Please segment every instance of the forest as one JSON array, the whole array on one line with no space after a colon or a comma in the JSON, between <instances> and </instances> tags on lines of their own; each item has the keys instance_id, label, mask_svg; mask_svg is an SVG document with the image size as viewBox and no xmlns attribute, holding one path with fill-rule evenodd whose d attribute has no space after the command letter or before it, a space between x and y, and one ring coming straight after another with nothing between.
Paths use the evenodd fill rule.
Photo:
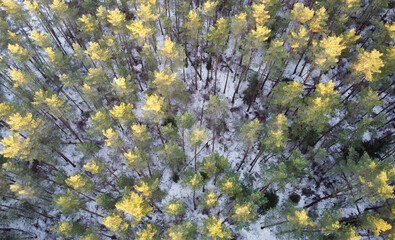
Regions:
<instances>
[{"instance_id":1,"label":"forest","mask_svg":"<svg viewBox=\"0 0 395 240\"><path fill-rule=\"evenodd\" d=\"M77 239L86 240L113 239L160 240L223 239L246 240L304 239L319 240L366 240L395 239L395 146L394 142L395 116L395 0L0 0L0 239Z\"/></svg>"}]
</instances>

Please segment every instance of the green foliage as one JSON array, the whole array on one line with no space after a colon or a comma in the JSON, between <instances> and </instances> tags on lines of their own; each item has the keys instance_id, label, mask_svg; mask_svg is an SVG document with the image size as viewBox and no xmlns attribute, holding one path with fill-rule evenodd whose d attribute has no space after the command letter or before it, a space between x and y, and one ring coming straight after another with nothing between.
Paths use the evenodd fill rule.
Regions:
<instances>
[{"instance_id":1,"label":"green foliage","mask_svg":"<svg viewBox=\"0 0 395 240\"><path fill-rule=\"evenodd\" d=\"M62 193L53 195L54 204L55 208L59 209L62 213L67 214L69 214L78 211L78 209L84 206L84 204L77 195L72 192L69 188L66 192L67 193Z\"/></svg>"}]
</instances>

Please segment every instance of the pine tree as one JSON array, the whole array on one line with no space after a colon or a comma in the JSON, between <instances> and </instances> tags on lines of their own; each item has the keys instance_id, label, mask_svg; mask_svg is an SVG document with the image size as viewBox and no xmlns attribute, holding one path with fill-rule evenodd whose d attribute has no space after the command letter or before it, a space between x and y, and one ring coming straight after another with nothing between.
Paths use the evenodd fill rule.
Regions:
<instances>
[{"instance_id":1,"label":"pine tree","mask_svg":"<svg viewBox=\"0 0 395 240\"><path fill-rule=\"evenodd\" d=\"M221 122L219 122L220 119L224 119L227 115L226 108L227 110L227 104L226 100L224 96L218 97L220 96L216 96L210 95L209 100L209 102L207 106L207 111L211 117L210 126L211 124L213 137L212 138L212 152L214 152L215 137L216 133L220 131L220 126L222 126Z\"/></svg>"},{"instance_id":2,"label":"pine tree","mask_svg":"<svg viewBox=\"0 0 395 240\"><path fill-rule=\"evenodd\" d=\"M147 224L146 227L146 228L139 232L137 232L138 238L136 239L141 240L150 240L154 239L155 234L156 236L157 231L151 224Z\"/></svg>"},{"instance_id":3,"label":"pine tree","mask_svg":"<svg viewBox=\"0 0 395 240\"><path fill-rule=\"evenodd\" d=\"M182 182L183 185L191 187L193 191L193 203L195 211L197 206L195 198L196 190L197 190L204 185L204 183L203 178L201 174L195 170L195 172L192 168L188 168L187 170L183 172L183 178L184 180Z\"/></svg>"},{"instance_id":4,"label":"pine tree","mask_svg":"<svg viewBox=\"0 0 395 240\"><path fill-rule=\"evenodd\" d=\"M288 131L287 126L287 119L283 114L279 114L274 118L273 118L269 125L268 132L268 136L261 141L265 147L267 151L280 152L285 146L288 139L287 134Z\"/></svg>"},{"instance_id":5,"label":"pine tree","mask_svg":"<svg viewBox=\"0 0 395 240\"><path fill-rule=\"evenodd\" d=\"M232 212L232 219L234 220L238 230L249 225L249 221L250 222L257 218L256 217L255 211L254 207L252 203L241 204L237 203L234 207L233 211Z\"/></svg>"},{"instance_id":6,"label":"pine tree","mask_svg":"<svg viewBox=\"0 0 395 240\"><path fill-rule=\"evenodd\" d=\"M202 162L199 166L202 171L210 178L214 176L214 182L215 184L218 175L224 172L229 168L229 164L228 159L223 156L222 156L217 153L212 153L209 157L205 157Z\"/></svg>"},{"instance_id":7,"label":"pine tree","mask_svg":"<svg viewBox=\"0 0 395 240\"><path fill-rule=\"evenodd\" d=\"M127 126L133 123L135 119L135 116L133 112L133 108L134 108L133 104L121 102L119 105L114 105L112 109L109 111L112 117L119 120L122 123Z\"/></svg>"},{"instance_id":8,"label":"pine tree","mask_svg":"<svg viewBox=\"0 0 395 240\"><path fill-rule=\"evenodd\" d=\"M182 136L182 147L184 154L185 152L185 130L188 129L192 128L192 127L194 123L194 119L193 114L188 112L189 111L184 111L184 113L183 114L176 117L177 123L178 124L181 126Z\"/></svg>"},{"instance_id":9,"label":"pine tree","mask_svg":"<svg viewBox=\"0 0 395 240\"><path fill-rule=\"evenodd\" d=\"M161 157L166 159L168 163L169 164L173 174L173 180L177 179L177 173L181 167L183 162L185 159L185 155L182 150L181 150L177 144L171 141L171 142L165 144L158 152Z\"/></svg>"},{"instance_id":10,"label":"pine tree","mask_svg":"<svg viewBox=\"0 0 395 240\"><path fill-rule=\"evenodd\" d=\"M379 73L381 72L380 68L384 66L383 62L380 58L383 54L378 51L374 49L370 52L368 52L364 51L358 54L357 58L357 62L353 65L353 68L357 74L361 74L362 75L369 81L373 81L374 79L374 73Z\"/></svg>"},{"instance_id":11,"label":"pine tree","mask_svg":"<svg viewBox=\"0 0 395 240\"><path fill-rule=\"evenodd\" d=\"M112 232L117 233L122 233L127 231L129 227L129 224L122 218L121 214L113 212L114 213L112 213L104 218L102 222L102 224L111 230Z\"/></svg>"},{"instance_id":12,"label":"pine tree","mask_svg":"<svg viewBox=\"0 0 395 240\"><path fill-rule=\"evenodd\" d=\"M198 60L197 55L199 44L199 32L201 31L202 25L202 21L201 19L195 11L191 10L190 10L187 16L187 20L185 23L185 28L187 37L191 40L193 45L195 49L194 54L195 61L194 65L195 71L195 88L197 91L197 76L198 72L197 67L197 62Z\"/></svg>"},{"instance_id":13,"label":"pine tree","mask_svg":"<svg viewBox=\"0 0 395 240\"><path fill-rule=\"evenodd\" d=\"M220 191L221 189L222 194L225 194L231 197L236 197L242 190L241 185L238 179L238 175L230 173L221 178L218 183L219 187Z\"/></svg>"},{"instance_id":14,"label":"pine tree","mask_svg":"<svg viewBox=\"0 0 395 240\"><path fill-rule=\"evenodd\" d=\"M229 66L232 67L234 56L239 43L239 39L241 35L245 32L245 27L247 18L247 14L243 12L242 13L235 15L231 20L230 32L233 34L234 42L234 44L230 61ZM229 75L231 68L228 68L227 75L225 82L225 84L223 94L225 94L228 81Z\"/></svg>"},{"instance_id":15,"label":"pine tree","mask_svg":"<svg viewBox=\"0 0 395 240\"><path fill-rule=\"evenodd\" d=\"M53 195L53 199L55 204L55 207L65 214L69 214L74 212L83 207L84 203L80 200L80 198L71 191L68 189L66 193L64 193Z\"/></svg>"},{"instance_id":16,"label":"pine tree","mask_svg":"<svg viewBox=\"0 0 395 240\"><path fill-rule=\"evenodd\" d=\"M117 202L115 206L117 210L122 211L134 217L133 218L132 226L136 226L140 221L143 217L150 213L153 209L152 208L149 204L142 196L138 194L133 192L130 192L125 195L121 201Z\"/></svg>"},{"instance_id":17,"label":"pine tree","mask_svg":"<svg viewBox=\"0 0 395 240\"><path fill-rule=\"evenodd\" d=\"M60 235L67 237L68 236L74 236L82 234L84 227L80 224L78 222L70 221L62 221L61 223L60 221L56 227L51 228L51 230L55 231Z\"/></svg>"},{"instance_id":18,"label":"pine tree","mask_svg":"<svg viewBox=\"0 0 395 240\"><path fill-rule=\"evenodd\" d=\"M197 160L197 147L199 146L206 140L207 136L206 131L201 127L196 127L196 125L193 129L193 130L187 137L192 147L194 147L194 167L196 172L197 166L196 164Z\"/></svg>"},{"instance_id":19,"label":"pine tree","mask_svg":"<svg viewBox=\"0 0 395 240\"><path fill-rule=\"evenodd\" d=\"M185 213L185 208L182 200L171 200L165 207L167 213L173 216L176 216L181 215Z\"/></svg>"},{"instance_id":20,"label":"pine tree","mask_svg":"<svg viewBox=\"0 0 395 240\"><path fill-rule=\"evenodd\" d=\"M212 208L216 206L218 203L218 196L215 194L214 189L209 189L204 195L201 199L201 204L204 209Z\"/></svg>"},{"instance_id":21,"label":"pine tree","mask_svg":"<svg viewBox=\"0 0 395 240\"><path fill-rule=\"evenodd\" d=\"M294 19L298 21L299 23L304 24L313 18L314 14L314 10L312 10L307 7L306 7L301 3L295 3L294 7L291 12L292 15Z\"/></svg>"},{"instance_id":22,"label":"pine tree","mask_svg":"<svg viewBox=\"0 0 395 240\"><path fill-rule=\"evenodd\" d=\"M209 32L207 34L206 40L214 45L213 46L213 50L216 54L216 68L215 73L214 92L214 96L216 93L217 78L218 64L220 51L225 47L225 43L228 35L229 34L228 21L227 19L221 18L216 22L215 26L210 28Z\"/></svg>"},{"instance_id":23,"label":"pine tree","mask_svg":"<svg viewBox=\"0 0 395 240\"><path fill-rule=\"evenodd\" d=\"M242 139L246 148L246 151L240 164L238 168L238 170L240 169L244 162L250 149L252 144L256 141L257 136L259 135L260 131L262 128L262 124L256 119L254 120L253 120L248 123L243 124L240 130L239 137L241 139Z\"/></svg>"},{"instance_id":24,"label":"pine tree","mask_svg":"<svg viewBox=\"0 0 395 240\"><path fill-rule=\"evenodd\" d=\"M185 221L176 225L172 223L169 224L169 228L167 230L167 236L163 239L168 240L189 239L195 239L196 235L196 225L194 224L190 221Z\"/></svg>"},{"instance_id":25,"label":"pine tree","mask_svg":"<svg viewBox=\"0 0 395 240\"><path fill-rule=\"evenodd\" d=\"M145 111L142 116L145 118L149 118L150 119L156 124L158 132L159 132L162 143L164 145L164 141L159 127L159 122L164 116L164 109L163 111L164 103L164 98L157 95L158 94L154 94L150 96L146 95L146 100L145 104L140 108Z\"/></svg>"},{"instance_id":26,"label":"pine tree","mask_svg":"<svg viewBox=\"0 0 395 240\"><path fill-rule=\"evenodd\" d=\"M233 236L232 235L230 230L224 226L221 219L217 219L213 214L209 217L204 219L204 221L203 234L209 238L214 240L221 239L229 239Z\"/></svg>"},{"instance_id":27,"label":"pine tree","mask_svg":"<svg viewBox=\"0 0 395 240\"><path fill-rule=\"evenodd\" d=\"M86 192L92 192L94 188L94 183L85 175L80 174L82 173L77 172L77 173L72 176L71 176L65 180L65 183L69 186L73 188L74 190Z\"/></svg>"}]
</instances>

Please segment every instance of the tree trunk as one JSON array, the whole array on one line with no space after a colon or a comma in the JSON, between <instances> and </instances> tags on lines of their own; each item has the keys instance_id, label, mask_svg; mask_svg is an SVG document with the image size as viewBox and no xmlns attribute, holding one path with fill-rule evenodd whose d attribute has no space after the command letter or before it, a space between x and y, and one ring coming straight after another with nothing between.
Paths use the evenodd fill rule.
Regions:
<instances>
[{"instance_id":1,"label":"tree trunk","mask_svg":"<svg viewBox=\"0 0 395 240\"><path fill-rule=\"evenodd\" d=\"M311 74L314 70L316 67L316 65L314 65L309 72L304 81L303 84L304 85L307 81Z\"/></svg>"},{"instance_id":2,"label":"tree trunk","mask_svg":"<svg viewBox=\"0 0 395 240\"><path fill-rule=\"evenodd\" d=\"M255 55L257 50L257 49L256 47L252 55L246 68L246 69L241 73L246 72L246 76L247 76L249 67L251 62ZM241 84L242 79L241 77L243 76L240 76L238 84L232 98L232 104L234 104L235 96L238 92L240 84Z\"/></svg>"},{"instance_id":3,"label":"tree trunk","mask_svg":"<svg viewBox=\"0 0 395 240\"><path fill-rule=\"evenodd\" d=\"M214 95L216 95L216 89L217 77L218 63L219 56L219 52L217 52L216 57L216 65L215 74L214 89Z\"/></svg>"},{"instance_id":4,"label":"tree trunk","mask_svg":"<svg viewBox=\"0 0 395 240\"><path fill-rule=\"evenodd\" d=\"M265 67L260 78L256 87L255 88L253 95L251 99L251 101L248 107L247 112L248 112L252 104L255 100L256 95L262 81L267 68L269 64L270 63L266 63Z\"/></svg>"},{"instance_id":5,"label":"tree trunk","mask_svg":"<svg viewBox=\"0 0 395 240\"><path fill-rule=\"evenodd\" d=\"M250 147L249 145L246 151L240 164L238 168L237 167L237 171L239 171L241 167L245 161L245 160L250 149Z\"/></svg>"},{"instance_id":6,"label":"tree trunk","mask_svg":"<svg viewBox=\"0 0 395 240\"><path fill-rule=\"evenodd\" d=\"M159 123L156 124L157 128L157 129L159 133L162 144L165 145L165 143L160 129L159 124Z\"/></svg>"},{"instance_id":7,"label":"tree trunk","mask_svg":"<svg viewBox=\"0 0 395 240\"><path fill-rule=\"evenodd\" d=\"M238 41L238 38L236 38L232 53L232 55L230 60L229 67L227 73L225 84L223 92L224 95L226 90L226 89L229 76L230 70L231 66L232 68L233 59L235 54Z\"/></svg>"},{"instance_id":8,"label":"tree trunk","mask_svg":"<svg viewBox=\"0 0 395 240\"><path fill-rule=\"evenodd\" d=\"M195 156L194 159L194 166L196 172L197 170L197 165L196 167L197 157L197 144L195 145L194 156Z\"/></svg>"}]
</instances>

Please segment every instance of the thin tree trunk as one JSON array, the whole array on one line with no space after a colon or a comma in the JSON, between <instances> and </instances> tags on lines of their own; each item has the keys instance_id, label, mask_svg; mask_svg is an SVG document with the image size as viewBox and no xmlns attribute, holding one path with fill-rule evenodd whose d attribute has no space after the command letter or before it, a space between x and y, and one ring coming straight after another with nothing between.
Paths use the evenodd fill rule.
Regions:
<instances>
[{"instance_id":1,"label":"thin tree trunk","mask_svg":"<svg viewBox=\"0 0 395 240\"><path fill-rule=\"evenodd\" d=\"M232 66L233 62L233 59L236 51L238 40L238 38L236 38L232 53L231 59L230 60L229 67L227 73L227 75L224 88L223 93L224 95L225 93L228 81L230 70Z\"/></svg>"},{"instance_id":2,"label":"thin tree trunk","mask_svg":"<svg viewBox=\"0 0 395 240\"><path fill-rule=\"evenodd\" d=\"M194 166L196 172L197 170L197 164L196 166L197 158L197 145L195 145L194 156L195 156L194 159Z\"/></svg>"},{"instance_id":3,"label":"thin tree trunk","mask_svg":"<svg viewBox=\"0 0 395 240\"><path fill-rule=\"evenodd\" d=\"M162 144L165 145L165 143L160 129L159 124L159 123L156 124L157 128L157 129L159 133Z\"/></svg>"},{"instance_id":4,"label":"thin tree trunk","mask_svg":"<svg viewBox=\"0 0 395 240\"><path fill-rule=\"evenodd\" d=\"M240 164L238 168L237 167L237 171L239 171L241 167L245 161L245 160L250 149L250 147L249 145L246 151Z\"/></svg>"},{"instance_id":5,"label":"thin tree trunk","mask_svg":"<svg viewBox=\"0 0 395 240\"><path fill-rule=\"evenodd\" d=\"M247 111L248 112L252 104L255 100L256 95L262 81L267 68L269 64L270 63L266 63L265 67L259 80L257 86L256 86L252 97L249 105Z\"/></svg>"}]
</instances>

